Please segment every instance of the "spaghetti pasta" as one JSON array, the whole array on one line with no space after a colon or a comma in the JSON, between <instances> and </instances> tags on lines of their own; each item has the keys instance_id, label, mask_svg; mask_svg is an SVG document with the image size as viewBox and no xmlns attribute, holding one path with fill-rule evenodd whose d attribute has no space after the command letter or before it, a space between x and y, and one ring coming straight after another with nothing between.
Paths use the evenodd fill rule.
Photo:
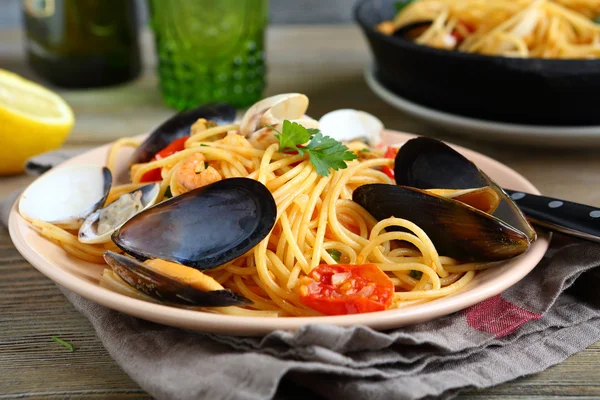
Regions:
<instances>
[{"instance_id":1,"label":"spaghetti pasta","mask_svg":"<svg viewBox=\"0 0 600 400\"><path fill-rule=\"evenodd\" d=\"M277 206L277 218L273 229L254 249L226 264L205 273L221 285L250 299L254 303L247 307L201 308L206 311L237 315L273 316L311 316L320 314L299 300L299 288L311 272L321 264L374 264L390 278L395 288L390 307L395 308L427 301L455 293L471 281L477 272L492 264L465 263L439 254L427 234L412 222L392 217L378 222L364 209L352 200L352 191L366 183L394 183L382 170L383 166L393 167L393 160L385 157L380 149L366 149L363 143L350 143L349 147L359 154L359 159L348 162L347 168L334 171L328 176L320 176L311 162L304 156L279 152L279 144L273 144L262 150L239 134L239 125L224 125L195 131L185 143L184 149L166 158L131 166L131 183L112 187L107 199L108 203L143 185L142 178L149 171L160 169L160 201L187 191L184 180L195 179L212 168L220 179L246 177L262 182L272 194ZM77 225L64 228L42 221L31 221L42 235L58 243L73 256L89 262L104 263L102 256L105 250L118 251L112 243L92 245L80 243L75 232ZM156 301L130 287L116 274L107 267L101 279L102 286L126 295L150 301ZM132 139L123 139L114 143L108 154L107 165L113 169L123 147L138 146ZM192 160L206 160L198 169L187 174L183 168ZM405 231L388 231L392 227L400 227ZM332 250L339 254L334 260Z\"/></svg>"},{"instance_id":2,"label":"spaghetti pasta","mask_svg":"<svg viewBox=\"0 0 600 400\"><path fill-rule=\"evenodd\" d=\"M431 22L426 29L414 39L415 43L439 48L474 53L512 57L533 58L594 59L600 57L600 25L595 21L600 15L600 2L593 0L415 0L403 8L392 21L385 21L376 27L380 32L390 35L399 29L426 22Z\"/></svg>"}]
</instances>

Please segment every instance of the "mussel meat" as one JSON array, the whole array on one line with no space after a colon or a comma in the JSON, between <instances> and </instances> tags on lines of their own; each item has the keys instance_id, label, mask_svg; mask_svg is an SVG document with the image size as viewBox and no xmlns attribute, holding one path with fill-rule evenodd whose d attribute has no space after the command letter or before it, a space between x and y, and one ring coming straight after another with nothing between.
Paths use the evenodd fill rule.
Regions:
<instances>
[{"instance_id":1,"label":"mussel meat","mask_svg":"<svg viewBox=\"0 0 600 400\"><path fill-rule=\"evenodd\" d=\"M252 302L243 296L223 288L217 281L195 269L162 260L150 260L143 263L131 257L108 251L104 255L104 259L114 272L130 286L143 293L161 301L178 304L192 306L217 307L252 304Z\"/></svg>"},{"instance_id":2,"label":"mussel meat","mask_svg":"<svg viewBox=\"0 0 600 400\"><path fill-rule=\"evenodd\" d=\"M500 198L500 202L493 215L526 235L530 242L534 241L536 237L536 232L520 210L508 195L492 180L473 163L449 146L439 140L423 137L419 137L408 141L398 151L395 161L395 174L396 184L421 189L466 189L488 187L492 188Z\"/></svg>"},{"instance_id":3,"label":"mussel meat","mask_svg":"<svg viewBox=\"0 0 600 400\"><path fill-rule=\"evenodd\" d=\"M377 146L381 141L381 136L383 129L383 124L377 117L365 112L352 109L340 109L328 113L322 116L319 121L319 128L324 135L331 137L341 142L348 142L354 140L362 140L372 146Z\"/></svg>"},{"instance_id":4,"label":"mussel meat","mask_svg":"<svg viewBox=\"0 0 600 400\"><path fill-rule=\"evenodd\" d=\"M353 192L353 200L362 206L378 220L394 217L410 220L421 228L430 238L440 254L449 256L464 261L480 261L484 262L505 260L521 254L529 248L529 240L525 234L497 218L464 203L443 197L430 192L410 187L384 184L368 184L360 187Z\"/></svg>"},{"instance_id":5,"label":"mussel meat","mask_svg":"<svg viewBox=\"0 0 600 400\"><path fill-rule=\"evenodd\" d=\"M171 261L201 270L211 269L224 264L244 254L258 244L270 231L274 225L277 214L276 204L269 190L261 183L248 178L230 178L196 189L163 202L134 216L113 234L112 239L122 250L140 260L159 259Z\"/></svg>"},{"instance_id":6,"label":"mussel meat","mask_svg":"<svg viewBox=\"0 0 600 400\"><path fill-rule=\"evenodd\" d=\"M231 105L224 103L210 103L176 114L151 132L144 142L138 147L132 156L130 164L142 163L150 161L155 154L177 139L185 136L190 135L190 128L198 119L203 118L211 121L219 125L232 123L235 119L236 115L236 109Z\"/></svg>"},{"instance_id":7,"label":"mussel meat","mask_svg":"<svg viewBox=\"0 0 600 400\"><path fill-rule=\"evenodd\" d=\"M111 241L111 235L124 223L136 214L154 205L158 199L160 192L160 185L157 183L152 183L130 192L123 195L107 206L96 211L86 218L79 231L78 236L78 240L83 243L105 243Z\"/></svg>"},{"instance_id":8,"label":"mussel meat","mask_svg":"<svg viewBox=\"0 0 600 400\"><path fill-rule=\"evenodd\" d=\"M27 188L21 196L19 203L19 213L25 218L29 220L37 219L54 224L64 224L79 223L104 204L112 184L112 176L109 169L95 164L86 164L84 165L74 165L53 169L43 175Z\"/></svg>"},{"instance_id":9,"label":"mussel meat","mask_svg":"<svg viewBox=\"0 0 600 400\"><path fill-rule=\"evenodd\" d=\"M489 187L469 189L427 189L426 191L437 195L443 197L464 203L484 212L491 215L496 210L500 203L501 199L497 192L493 188Z\"/></svg>"}]
</instances>

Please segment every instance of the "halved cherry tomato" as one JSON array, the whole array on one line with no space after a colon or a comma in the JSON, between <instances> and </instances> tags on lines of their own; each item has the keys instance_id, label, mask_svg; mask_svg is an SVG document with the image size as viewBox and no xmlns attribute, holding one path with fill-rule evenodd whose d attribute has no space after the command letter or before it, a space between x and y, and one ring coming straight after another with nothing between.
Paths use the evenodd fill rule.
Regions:
<instances>
[{"instance_id":1,"label":"halved cherry tomato","mask_svg":"<svg viewBox=\"0 0 600 400\"><path fill-rule=\"evenodd\" d=\"M391 304L395 287L389 277L374 264L350 265L339 264L333 265L322 264L311 271L308 277L303 279L300 289L300 302L313 309L327 315L337 315L363 313L386 310Z\"/></svg>"},{"instance_id":2,"label":"halved cherry tomato","mask_svg":"<svg viewBox=\"0 0 600 400\"><path fill-rule=\"evenodd\" d=\"M384 156L385 158L394 159L395 159L396 156L398 152L398 148L390 147L389 146ZM383 166L382 168L382 172L383 172L389 177L392 179L395 179L395 175L394 171L391 167L387 166Z\"/></svg>"},{"instance_id":3,"label":"halved cherry tomato","mask_svg":"<svg viewBox=\"0 0 600 400\"><path fill-rule=\"evenodd\" d=\"M168 145L157 153L155 155L151 160L152 161L160 160L178 152L185 148L185 143L190 136L185 136L175 140ZM144 174L141 179L141 182L149 182L160 181L162 178L161 171L160 167L155 169L151 170Z\"/></svg>"}]
</instances>

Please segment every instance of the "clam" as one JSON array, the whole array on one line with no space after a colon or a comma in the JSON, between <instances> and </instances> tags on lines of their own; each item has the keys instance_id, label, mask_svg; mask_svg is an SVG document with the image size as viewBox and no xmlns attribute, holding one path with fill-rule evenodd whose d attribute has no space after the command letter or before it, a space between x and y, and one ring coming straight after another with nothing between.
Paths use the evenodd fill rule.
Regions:
<instances>
[{"instance_id":1,"label":"clam","mask_svg":"<svg viewBox=\"0 0 600 400\"><path fill-rule=\"evenodd\" d=\"M155 154L167 146L176 139L189 135L191 126L199 119L202 118L209 120L219 125L231 123L235 120L236 114L236 109L231 105L224 103L210 103L196 108L178 113L152 131L146 139L135 151L130 162L131 164L149 162Z\"/></svg>"},{"instance_id":2,"label":"clam","mask_svg":"<svg viewBox=\"0 0 600 400\"><path fill-rule=\"evenodd\" d=\"M78 240L84 243L105 243L111 241L111 235L124 223L136 214L154 205L158 199L160 191L160 185L157 183L152 183L130 192L123 195L109 205L94 212L86 218L79 231Z\"/></svg>"},{"instance_id":3,"label":"clam","mask_svg":"<svg viewBox=\"0 0 600 400\"><path fill-rule=\"evenodd\" d=\"M429 236L439 253L464 261L477 261L484 262L505 260L521 254L529 248L528 236L501 220L464 203L443 197L430 192L410 187L384 184L369 184L360 187L353 192L353 200L363 207L378 220L394 217L410 220L421 228Z\"/></svg>"},{"instance_id":4,"label":"clam","mask_svg":"<svg viewBox=\"0 0 600 400\"><path fill-rule=\"evenodd\" d=\"M309 102L308 97L303 94L297 93L288 93L274 96L261 100L250 107L244 115L240 124L240 133L251 140L254 144L263 147L267 147L268 145L277 141L274 135L275 132L269 127L274 127L280 129L284 120L289 120L297 123L307 128L317 128L319 123L315 120L305 115Z\"/></svg>"},{"instance_id":5,"label":"clam","mask_svg":"<svg viewBox=\"0 0 600 400\"><path fill-rule=\"evenodd\" d=\"M133 288L145 294L162 301L170 303L193 306L216 307L251 304L251 301L244 297L224 288L212 278L195 269L162 260L154 260L142 262L130 257L108 251L103 255L106 262L117 275Z\"/></svg>"},{"instance_id":6,"label":"clam","mask_svg":"<svg viewBox=\"0 0 600 400\"><path fill-rule=\"evenodd\" d=\"M191 191L163 202L136 215L125 223L113 234L112 239L122 250L140 260L153 259L167 260L202 270L218 267L244 254L258 244L270 231L274 225L277 213L276 204L269 190L262 183L246 178L229 178Z\"/></svg>"},{"instance_id":7,"label":"clam","mask_svg":"<svg viewBox=\"0 0 600 400\"><path fill-rule=\"evenodd\" d=\"M349 142L353 140L362 140L372 146L378 145L381 141L381 135L384 127L382 122L374 116L365 112L352 109L340 109L328 113L321 117L319 121L319 128L325 136L329 136L341 142Z\"/></svg>"},{"instance_id":8,"label":"clam","mask_svg":"<svg viewBox=\"0 0 600 400\"><path fill-rule=\"evenodd\" d=\"M19 203L19 213L26 219L31 220L36 219L55 224L65 224L80 223L92 213L104 204L112 183L112 176L110 170L99 165L91 164L74 165L53 169L43 175L27 188L21 196Z\"/></svg>"},{"instance_id":9,"label":"clam","mask_svg":"<svg viewBox=\"0 0 600 400\"><path fill-rule=\"evenodd\" d=\"M395 160L395 178L397 184L422 189L467 189L489 187L493 189L501 199L497 209L493 212L494 216L524 233L530 241L536 240L536 232L510 197L491 179L469 160L446 144L438 140L424 137L418 137L407 142L400 148Z\"/></svg>"}]
</instances>

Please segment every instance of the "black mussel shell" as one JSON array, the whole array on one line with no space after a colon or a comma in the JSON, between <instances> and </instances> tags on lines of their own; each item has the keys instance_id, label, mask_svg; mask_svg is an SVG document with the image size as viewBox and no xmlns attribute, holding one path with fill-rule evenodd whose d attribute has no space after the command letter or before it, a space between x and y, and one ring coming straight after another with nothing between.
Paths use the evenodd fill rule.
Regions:
<instances>
[{"instance_id":1,"label":"black mussel shell","mask_svg":"<svg viewBox=\"0 0 600 400\"><path fill-rule=\"evenodd\" d=\"M219 307L252 304L250 300L229 290L203 291L158 272L152 270L137 260L130 257L107 251L104 255L105 260L114 272L128 284L143 293L162 301L178 304L194 306L213 307Z\"/></svg>"},{"instance_id":2,"label":"black mussel shell","mask_svg":"<svg viewBox=\"0 0 600 400\"><path fill-rule=\"evenodd\" d=\"M395 161L395 178L397 184L422 189L466 189L490 186L500 195L501 201L493 215L522 232L532 241L536 239L536 233L518 207L512 200L510 196L473 163L448 145L438 140L425 137L420 137L407 141L398 151Z\"/></svg>"},{"instance_id":3,"label":"black mussel shell","mask_svg":"<svg viewBox=\"0 0 600 400\"><path fill-rule=\"evenodd\" d=\"M231 105L224 103L209 103L189 110L178 113L156 128L136 150L133 155L130 164L149 162L155 154L177 139L190 134L190 128L198 119L203 118L213 121L219 125L232 123L235 119L236 115L236 109Z\"/></svg>"},{"instance_id":4,"label":"black mussel shell","mask_svg":"<svg viewBox=\"0 0 600 400\"><path fill-rule=\"evenodd\" d=\"M393 34L394 37L397 37L412 41L416 40L420 36L431 26L432 22L430 21L418 21L420 22L415 22L399 27Z\"/></svg>"},{"instance_id":5,"label":"black mussel shell","mask_svg":"<svg viewBox=\"0 0 600 400\"><path fill-rule=\"evenodd\" d=\"M409 187L384 184L369 184L360 187L353 192L353 200L362 206L378 220L394 217L410 220L418 226L429 236L440 255L450 256L462 261L475 261L482 262L506 260L524 253L529 248L529 241L524 233L496 218L463 203L442 197L417 189Z\"/></svg>"},{"instance_id":6,"label":"black mussel shell","mask_svg":"<svg viewBox=\"0 0 600 400\"><path fill-rule=\"evenodd\" d=\"M273 197L267 188L259 182L246 178L230 178L202 187L163 202L140 213L132 218L113 234L112 239L123 251L141 260L156 258L175 262L201 270L211 269L224 264L244 254L258 244L270 231L275 223L277 208Z\"/></svg>"}]
</instances>

